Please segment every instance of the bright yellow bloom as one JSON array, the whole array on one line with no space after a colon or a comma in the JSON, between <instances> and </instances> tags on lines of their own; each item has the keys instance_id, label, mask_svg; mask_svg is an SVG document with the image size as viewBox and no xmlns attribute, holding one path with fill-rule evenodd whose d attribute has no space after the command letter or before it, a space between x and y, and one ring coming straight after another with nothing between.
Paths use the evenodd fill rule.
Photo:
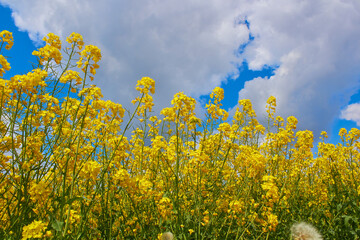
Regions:
<instances>
[{"instance_id":1,"label":"bright yellow bloom","mask_svg":"<svg viewBox=\"0 0 360 240\"><path fill-rule=\"evenodd\" d=\"M148 77L144 77L138 81L135 89L141 93L141 97L138 97L131 101L134 104L138 103L139 105L137 113L138 116L141 116L146 117L146 112L151 112L154 104L153 101L153 97L148 93L154 94L155 92L155 81L152 79Z\"/></svg>"},{"instance_id":2,"label":"bright yellow bloom","mask_svg":"<svg viewBox=\"0 0 360 240\"><path fill-rule=\"evenodd\" d=\"M83 39L83 37L78 33L73 32L69 37L67 37L66 41L71 44L72 44L72 47L77 46L79 50L81 50L84 44Z\"/></svg>"},{"instance_id":3,"label":"bright yellow bloom","mask_svg":"<svg viewBox=\"0 0 360 240\"><path fill-rule=\"evenodd\" d=\"M274 118L275 111L276 107L276 98L274 96L270 96L267 101L266 110L267 108L268 117L272 119Z\"/></svg>"},{"instance_id":4,"label":"bright yellow bloom","mask_svg":"<svg viewBox=\"0 0 360 240\"><path fill-rule=\"evenodd\" d=\"M6 30L4 30L0 32L0 42L6 43L5 49L10 50L12 47L14 43L12 33ZM0 49L1 51L1 47Z\"/></svg>"},{"instance_id":5,"label":"bright yellow bloom","mask_svg":"<svg viewBox=\"0 0 360 240\"><path fill-rule=\"evenodd\" d=\"M46 37L43 38L43 42L44 41L49 45L59 50L61 50L61 42L59 36L56 35L52 33L48 33Z\"/></svg>"},{"instance_id":6,"label":"bright yellow bloom","mask_svg":"<svg viewBox=\"0 0 360 240\"><path fill-rule=\"evenodd\" d=\"M75 80L77 85L81 84L82 82L82 78L80 77L78 72L71 70L67 70L60 78L60 82L62 83L66 83L71 81L74 80Z\"/></svg>"},{"instance_id":7,"label":"bright yellow bloom","mask_svg":"<svg viewBox=\"0 0 360 240\"><path fill-rule=\"evenodd\" d=\"M46 182L45 181L41 181L37 183L33 183L31 186L30 191L31 200L36 203L37 202L40 204L44 204L48 199L49 196L51 192L51 189L48 187Z\"/></svg>"},{"instance_id":8,"label":"bright yellow bloom","mask_svg":"<svg viewBox=\"0 0 360 240\"><path fill-rule=\"evenodd\" d=\"M34 89L39 86L43 87L47 86L45 79L46 78L48 74L46 71L39 69L34 69L33 71L28 73L25 75L15 75L15 76L11 78L11 83L10 81L9 87L13 89L20 89L20 88L24 91L33 92L37 91Z\"/></svg>"},{"instance_id":9,"label":"bright yellow bloom","mask_svg":"<svg viewBox=\"0 0 360 240\"><path fill-rule=\"evenodd\" d=\"M97 64L101 59L102 58L100 49L97 47L93 45L86 45L84 49L85 50L82 50L80 59L79 60L77 63L78 68L79 68L84 72L86 72L89 65L90 69L89 70L91 74L95 75L96 73L96 69L99 68L99 65ZM90 76L91 80L93 80L93 76ZM92 59L93 63L90 63Z\"/></svg>"},{"instance_id":10,"label":"bright yellow bloom","mask_svg":"<svg viewBox=\"0 0 360 240\"><path fill-rule=\"evenodd\" d=\"M94 181L96 181L97 177L100 172L101 168L101 165L97 162L93 160L88 160L90 161L85 162L80 173L79 173L82 178L87 179L91 179Z\"/></svg>"},{"instance_id":11,"label":"bright yellow bloom","mask_svg":"<svg viewBox=\"0 0 360 240\"><path fill-rule=\"evenodd\" d=\"M30 224L26 226L23 227L22 238L22 240L25 240L33 238L42 238L44 235L45 231L47 227L47 223L43 223L42 221L37 221L35 220Z\"/></svg>"},{"instance_id":12,"label":"bright yellow bloom","mask_svg":"<svg viewBox=\"0 0 360 240\"><path fill-rule=\"evenodd\" d=\"M36 56L40 57L39 58L40 63L43 64L51 60L53 60L58 64L60 64L62 57L61 53L58 48L50 45L47 45L42 48L41 48L37 51L33 51L32 55Z\"/></svg>"},{"instance_id":13,"label":"bright yellow bloom","mask_svg":"<svg viewBox=\"0 0 360 240\"><path fill-rule=\"evenodd\" d=\"M274 201L275 202L278 201L280 196L279 195L279 191L277 186L276 185L275 180L276 182L276 177L270 175L266 175L262 177L263 184L262 182L261 186L264 191L266 191L265 198L269 200L269 206L273 207L272 206Z\"/></svg>"},{"instance_id":14,"label":"bright yellow bloom","mask_svg":"<svg viewBox=\"0 0 360 240\"><path fill-rule=\"evenodd\" d=\"M293 130L296 129L296 124L297 126L298 120L293 116L289 116L287 119L287 124L286 128L289 130Z\"/></svg>"},{"instance_id":15,"label":"bright yellow bloom","mask_svg":"<svg viewBox=\"0 0 360 240\"><path fill-rule=\"evenodd\" d=\"M213 99L215 104L219 104L221 107L221 103L220 103L224 98L224 91L223 89L219 87L215 87L213 91L210 95L210 98Z\"/></svg>"},{"instance_id":16,"label":"bright yellow bloom","mask_svg":"<svg viewBox=\"0 0 360 240\"><path fill-rule=\"evenodd\" d=\"M0 55L0 77L4 75L3 74L6 72L4 71L9 71L11 69L10 65L7 60L3 55Z\"/></svg>"},{"instance_id":17,"label":"bright yellow bloom","mask_svg":"<svg viewBox=\"0 0 360 240\"><path fill-rule=\"evenodd\" d=\"M139 80L138 81L136 86L136 90L140 92L142 94L148 94L150 90L151 94L154 94L155 92L155 81L152 79L148 77L144 77Z\"/></svg>"},{"instance_id":18,"label":"bright yellow bloom","mask_svg":"<svg viewBox=\"0 0 360 240\"><path fill-rule=\"evenodd\" d=\"M328 135L326 131L322 131L321 134L321 135L324 139L329 137L328 136Z\"/></svg>"},{"instance_id":19,"label":"bright yellow bloom","mask_svg":"<svg viewBox=\"0 0 360 240\"><path fill-rule=\"evenodd\" d=\"M216 87L210 95L210 98L213 99L213 104L210 100L209 102L205 107L207 110L207 112L212 119L217 120L221 117L224 122L228 117L228 112L223 109L219 108L222 106L221 101L224 97L224 91L222 88L218 87Z\"/></svg>"}]
</instances>

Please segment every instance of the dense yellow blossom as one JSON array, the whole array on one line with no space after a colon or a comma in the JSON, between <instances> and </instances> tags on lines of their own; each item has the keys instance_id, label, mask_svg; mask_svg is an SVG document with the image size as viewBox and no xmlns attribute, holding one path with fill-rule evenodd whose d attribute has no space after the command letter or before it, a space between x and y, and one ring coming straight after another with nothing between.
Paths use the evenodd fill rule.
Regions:
<instances>
[{"instance_id":1,"label":"dense yellow blossom","mask_svg":"<svg viewBox=\"0 0 360 240\"><path fill-rule=\"evenodd\" d=\"M78 62L77 63L78 68L80 68L84 73L87 72L91 73L93 75L97 74L96 73L96 69L100 68L99 67L98 63L101 59L102 58L100 49L97 47L93 45L86 45L84 49L82 50L80 54L81 56ZM90 76L90 79L93 80L95 76Z\"/></svg>"},{"instance_id":2,"label":"dense yellow blossom","mask_svg":"<svg viewBox=\"0 0 360 240\"><path fill-rule=\"evenodd\" d=\"M2 55L0 55L0 77L3 76L3 75L7 70L8 72L11 68L9 63L6 58Z\"/></svg>"},{"instance_id":3,"label":"dense yellow blossom","mask_svg":"<svg viewBox=\"0 0 360 240\"><path fill-rule=\"evenodd\" d=\"M1 45L0 46L0 51L2 47L5 42L5 49L10 50L12 47L14 43L12 33L6 30L4 30L0 32L0 41Z\"/></svg>"},{"instance_id":4,"label":"dense yellow blossom","mask_svg":"<svg viewBox=\"0 0 360 240\"><path fill-rule=\"evenodd\" d=\"M56 35L52 33L50 33L46 36L48 37L44 37L43 40L44 41L49 45L59 50L61 50L61 42L59 36Z\"/></svg>"},{"instance_id":5,"label":"dense yellow blossom","mask_svg":"<svg viewBox=\"0 0 360 240\"><path fill-rule=\"evenodd\" d=\"M42 48L41 48L37 51L33 51L33 55L39 57L39 60L41 64L46 64L49 60L54 60L58 65L62 59L62 55L60 51L61 49L61 42L58 36L50 32L47 36L42 39L46 42L46 45Z\"/></svg>"},{"instance_id":6,"label":"dense yellow blossom","mask_svg":"<svg viewBox=\"0 0 360 240\"><path fill-rule=\"evenodd\" d=\"M22 240L25 240L35 238L43 238L46 229L47 224L42 222L43 221L35 221L30 224L26 226L23 227L22 238Z\"/></svg>"},{"instance_id":7,"label":"dense yellow blossom","mask_svg":"<svg viewBox=\"0 0 360 240\"><path fill-rule=\"evenodd\" d=\"M273 119L274 117L276 106L276 98L274 96L270 96L267 101L266 110L267 108L268 117L269 119Z\"/></svg>"},{"instance_id":8,"label":"dense yellow blossom","mask_svg":"<svg viewBox=\"0 0 360 240\"><path fill-rule=\"evenodd\" d=\"M78 72L71 70L67 70L61 77L60 79L59 79L61 83L66 83L71 81L74 80L76 81L76 84L81 84L82 82L82 81L81 77L80 77Z\"/></svg>"},{"instance_id":9,"label":"dense yellow blossom","mask_svg":"<svg viewBox=\"0 0 360 240\"><path fill-rule=\"evenodd\" d=\"M205 106L207 109L208 114L211 119L216 120L220 118L224 121L228 118L228 114L225 110L220 108L222 106L221 101L224 97L224 91L222 88L218 87L216 87L210 95L210 98L213 99L213 102L209 101L209 103Z\"/></svg>"},{"instance_id":10,"label":"dense yellow blossom","mask_svg":"<svg viewBox=\"0 0 360 240\"><path fill-rule=\"evenodd\" d=\"M67 37L66 41L71 44L72 44L72 48L73 47L77 46L79 50L81 50L84 44L83 39L83 37L78 33L73 32L69 37Z\"/></svg>"},{"instance_id":11,"label":"dense yellow blossom","mask_svg":"<svg viewBox=\"0 0 360 240\"><path fill-rule=\"evenodd\" d=\"M164 232L171 231L178 239L286 239L291 225L296 221L312 222L325 233L328 239L355 239L358 230L360 199L360 141L360 129L340 129L341 144L326 143L327 133L322 131L320 141L316 142L316 136L309 130L297 131L298 120L293 115L285 119L276 115L276 97L270 96L266 103L267 120L258 119L250 100L244 99L240 100L231 121L227 111L221 107L225 91L217 86L210 95L210 100L206 105L206 118L196 115L196 100L180 92L175 94L170 107L162 109L159 117L153 114L155 87L155 81L149 77L140 78L135 88L140 95L133 100L134 108L127 119L122 104L103 99L100 87L88 84L88 75L92 81L101 58L100 48L90 45L85 46L81 34L72 33L63 47L58 35L48 34L44 39L46 46L33 53L39 57L39 64L32 72L0 80L0 192L0 239L156 239ZM0 35L1 42L7 49L11 48L12 38L10 32L2 31ZM0 57L2 73L9 69L8 58ZM69 59L62 60L63 52Z\"/></svg>"}]
</instances>

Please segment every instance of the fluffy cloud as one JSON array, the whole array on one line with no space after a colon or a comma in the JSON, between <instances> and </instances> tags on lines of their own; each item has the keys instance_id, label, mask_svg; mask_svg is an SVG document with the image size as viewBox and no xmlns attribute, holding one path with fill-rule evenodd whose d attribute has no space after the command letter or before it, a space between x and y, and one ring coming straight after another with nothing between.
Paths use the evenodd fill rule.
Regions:
<instances>
[{"instance_id":1,"label":"fluffy cloud","mask_svg":"<svg viewBox=\"0 0 360 240\"><path fill-rule=\"evenodd\" d=\"M320 131L328 128L333 119L339 116L341 108L347 104L351 96L359 90L360 62L360 2L356 0L343 1L339 0L301 0L228 0L195 1L189 0L180 1L170 0L134 1L56 0L52 1L0 0L0 2L12 8L15 21L19 28L28 31L31 38L36 41L48 32L53 32L60 35L64 38L73 31L81 33L87 41L102 48L103 58L96 84L102 86L105 97L121 103L128 103L135 95L134 87L137 80L143 76L149 76L157 80L157 91L155 99L162 108L169 103L174 93L183 91L196 97L209 92L237 70L236 66L244 60L248 62L249 68L257 71L265 66L276 67L275 75L269 78L257 78L247 82L239 94L239 98L250 98L261 116L266 100L271 94L278 98L278 113L285 116L294 115L298 118L302 128ZM238 47L247 43L242 54L236 54ZM246 20L250 23L249 28L244 24L237 24ZM249 34L255 38L249 43Z\"/></svg>"},{"instance_id":2,"label":"fluffy cloud","mask_svg":"<svg viewBox=\"0 0 360 240\"><path fill-rule=\"evenodd\" d=\"M243 57L248 61L250 69L260 69L265 65L278 66L273 77L268 78L260 78L247 82L244 88L239 93L239 98L250 98L258 111L263 110L267 99L271 94L277 97L279 114L286 116L293 115L299 119L300 127L313 130L318 133L322 130L328 130L331 123L340 113L340 108L347 104L351 96L359 90L360 62L360 6L359 1L300 1L274 0L272 1L256 1L252 6L247 17L250 24L250 30L255 39L246 47Z\"/></svg>"},{"instance_id":3,"label":"fluffy cloud","mask_svg":"<svg viewBox=\"0 0 360 240\"><path fill-rule=\"evenodd\" d=\"M357 126L359 126L360 128L360 103L349 104L343 111L342 109L341 113L340 118L343 119L356 122Z\"/></svg>"},{"instance_id":4,"label":"fluffy cloud","mask_svg":"<svg viewBox=\"0 0 360 240\"><path fill-rule=\"evenodd\" d=\"M67 0L46 1L42 0L29 1L23 0L16 1L0 0L0 2L7 4L13 11L13 17L17 26L21 29L28 31L31 38L36 41L49 32L53 32L64 38L74 31L82 34L85 40L100 47L103 57L96 84L102 88L105 97L121 103L127 103L136 96L134 89L137 80L144 76L149 76L155 79L157 84L155 100L164 108L165 103L169 103L176 92L183 91L196 97L208 93L225 79L228 74L237 71L235 52L240 45L248 41L249 31L245 24L238 24L240 5L233 1L194 1L190 0L180 1L171 0L167 1L120 1L108 0L104 1L86 0L73 1Z\"/></svg>"}]
</instances>

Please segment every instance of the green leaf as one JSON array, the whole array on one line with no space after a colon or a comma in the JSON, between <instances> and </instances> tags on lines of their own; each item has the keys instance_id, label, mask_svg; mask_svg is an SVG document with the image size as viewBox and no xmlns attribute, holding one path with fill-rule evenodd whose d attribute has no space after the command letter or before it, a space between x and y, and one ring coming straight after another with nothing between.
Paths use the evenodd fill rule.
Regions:
<instances>
[{"instance_id":1,"label":"green leaf","mask_svg":"<svg viewBox=\"0 0 360 240\"><path fill-rule=\"evenodd\" d=\"M343 215L342 217L344 220L345 226L349 227L350 225L350 221L353 220L352 216Z\"/></svg>"},{"instance_id":2,"label":"green leaf","mask_svg":"<svg viewBox=\"0 0 360 240\"><path fill-rule=\"evenodd\" d=\"M61 222L57 220L54 220L56 221L52 223L52 228L59 232L61 232L64 224L64 222Z\"/></svg>"}]
</instances>

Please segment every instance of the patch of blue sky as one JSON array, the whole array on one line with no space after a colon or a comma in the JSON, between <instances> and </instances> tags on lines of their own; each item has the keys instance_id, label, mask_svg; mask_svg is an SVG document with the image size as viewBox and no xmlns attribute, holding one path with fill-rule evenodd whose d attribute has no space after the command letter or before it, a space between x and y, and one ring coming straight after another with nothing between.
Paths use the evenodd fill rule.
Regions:
<instances>
[{"instance_id":1,"label":"patch of blue sky","mask_svg":"<svg viewBox=\"0 0 360 240\"><path fill-rule=\"evenodd\" d=\"M331 132L329 132L329 138L327 142L331 143L336 144L341 142L341 139L339 135L338 134L341 128L345 128L348 132L349 131L353 128L359 128L356 123L355 121L345 120L346 119L335 118L333 122ZM350 100L348 104L359 103L360 101L360 89L357 93L352 96L351 96Z\"/></svg>"},{"instance_id":2,"label":"patch of blue sky","mask_svg":"<svg viewBox=\"0 0 360 240\"><path fill-rule=\"evenodd\" d=\"M237 104L240 99L238 99L239 91L244 88L246 82L259 77L264 78L269 78L274 75L274 71L279 67L277 66L263 66L262 70L258 70L254 71L249 69L248 64L245 59L238 67L238 74L235 78L233 75L228 75L225 80L222 82L220 87L224 89L224 100L222 101L223 109L228 110L232 108L237 105ZM253 35L249 31L249 37L247 42L239 46L237 50L234 54L239 57L243 54L247 46L255 39ZM203 107L209 102L210 97L211 96L207 95L200 96L200 101ZM237 24L244 24L250 30L250 22L246 18L238 21L237 20Z\"/></svg>"},{"instance_id":3,"label":"patch of blue sky","mask_svg":"<svg viewBox=\"0 0 360 240\"><path fill-rule=\"evenodd\" d=\"M5 7L0 4L0 31L7 30L13 33L14 43L12 49L8 50L3 49L2 54L7 57L11 67L10 71L6 72L3 78L6 79L10 79L12 76L20 74L25 74L33 69L37 64L37 58L31 54L36 48L33 43L29 38L28 33L21 31L16 27L12 17L11 16L11 9Z\"/></svg>"},{"instance_id":4,"label":"patch of blue sky","mask_svg":"<svg viewBox=\"0 0 360 240\"><path fill-rule=\"evenodd\" d=\"M30 39L28 33L20 30L18 28L15 24L13 19L11 15L12 10L11 9L0 4L0 31L5 30L12 32L14 40L14 46L9 50L3 49L2 54L7 57L9 63L11 67L10 71L6 72L3 77L3 79L9 79L15 75L19 75L26 74L31 71L38 66L38 61L37 57L32 55L32 52L45 45L45 43L39 46L35 46L34 42ZM68 87L63 86L63 91L57 96L61 98L67 96ZM76 94L70 92L70 97L78 98ZM51 88L51 82L48 87Z\"/></svg>"},{"instance_id":5,"label":"patch of blue sky","mask_svg":"<svg viewBox=\"0 0 360 240\"><path fill-rule=\"evenodd\" d=\"M232 75L227 77L226 81L223 81L220 87L224 89L224 98L222 102L223 106L222 107L223 109L228 110L236 106L239 100L239 91L244 88L246 82L258 77L265 78L269 78L274 75L274 71L278 68L274 67L267 66L260 70L253 71L248 68L248 64L245 60L238 68L239 74L235 79ZM208 102L211 96L207 95L200 96L200 101L204 107Z\"/></svg>"},{"instance_id":6,"label":"patch of blue sky","mask_svg":"<svg viewBox=\"0 0 360 240\"><path fill-rule=\"evenodd\" d=\"M239 55L240 55L244 53L246 47L254 40L254 36L249 31L249 36L248 41L243 44L240 45L236 53L234 54ZM246 25L247 29L251 30L250 29L250 23L245 17L245 20L242 20L238 21L238 24L242 24Z\"/></svg>"}]
</instances>

